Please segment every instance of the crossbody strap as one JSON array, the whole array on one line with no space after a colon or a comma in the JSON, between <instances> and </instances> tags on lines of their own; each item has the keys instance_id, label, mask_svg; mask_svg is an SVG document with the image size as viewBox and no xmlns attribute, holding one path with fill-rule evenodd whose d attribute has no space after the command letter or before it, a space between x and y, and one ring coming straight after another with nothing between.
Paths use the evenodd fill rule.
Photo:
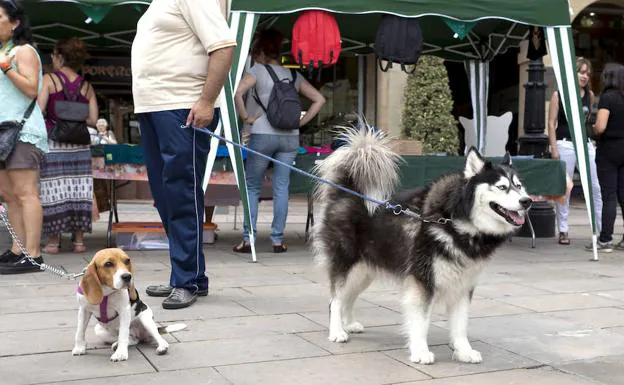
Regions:
<instances>
[{"instance_id":1,"label":"crossbody strap","mask_svg":"<svg viewBox=\"0 0 624 385\"><path fill-rule=\"evenodd\" d=\"M28 119L29 119L31 115L34 110L36 103L36 99L34 99L30 104L23 116L23 118L21 122L19 123L23 126Z\"/></svg>"}]
</instances>

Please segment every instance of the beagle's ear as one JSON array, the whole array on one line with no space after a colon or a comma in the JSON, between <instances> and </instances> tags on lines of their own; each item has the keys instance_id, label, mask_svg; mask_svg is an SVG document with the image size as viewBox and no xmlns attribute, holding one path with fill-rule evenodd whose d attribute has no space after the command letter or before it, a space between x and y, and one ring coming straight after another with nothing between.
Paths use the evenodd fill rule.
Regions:
<instances>
[{"instance_id":1,"label":"beagle's ear","mask_svg":"<svg viewBox=\"0 0 624 385\"><path fill-rule=\"evenodd\" d=\"M139 298L138 293L135 287L134 283L133 283L128 287L128 291L130 300L134 302L135 301Z\"/></svg>"},{"instance_id":2,"label":"beagle's ear","mask_svg":"<svg viewBox=\"0 0 624 385\"><path fill-rule=\"evenodd\" d=\"M129 297L131 301L136 301L139 297L139 296L134 283L134 279L133 278L132 282L128 288ZM128 267L128 268L133 277L134 277L134 270L131 260Z\"/></svg>"},{"instance_id":3,"label":"beagle's ear","mask_svg":"<svg viewBox=\"0 0 624 385\"><path fill-rule=\"evenodd\" d=\"M83 277L80 282L80 286L85 296L90 304L97 305L101 303L103 299L103 292L99 278L97 273L97 269L95 263L91 262L88 266L84 276Z\"/></svg>"}]
</instances>

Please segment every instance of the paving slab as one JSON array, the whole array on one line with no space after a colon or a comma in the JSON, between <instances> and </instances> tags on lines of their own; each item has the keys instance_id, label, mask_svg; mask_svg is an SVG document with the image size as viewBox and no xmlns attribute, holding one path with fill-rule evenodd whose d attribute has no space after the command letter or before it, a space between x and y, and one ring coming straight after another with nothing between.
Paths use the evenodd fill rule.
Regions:
<instances>
[{"instance_id":1,"label":"paving slab","mask_svg":"<svg viewBox=\"0 0 624 385\"><path fill-rule=\"evenodd\" d=\"M218 367L219 372L235 385L290 385L294 384L307 385L343 384L347 385L386 384L426 379L430 378L418 370L410 367L379 353L364 353L362 354L352 354L314 358L308 358L275 362L266 362L253 364Z\"/></svg>"},{"instance_id":2,"label":"paving slab","mask_svg":"<svg viewBox=\"0 0 624 385\"><path fill-rule=\"evenodd\" d=\"M567 372L594 379L606 385L620 385L623 383L624 375L624 356L620 355L619 356L603 357L592 360L573 362L557 366L557 368Z\"/></svg>"},{"instance_id":3,"label":"paving slab","mask_svg":"<svg viewBox=\"0 0 624 385\"><path fill-rule=\"evenodd\" d=\"M589 379L585 379L575 375L566 373L549 368L539 368L537 369L520 369L471 375L415 382L402 383L401 385L600 385Z\"/></svg>"},{"instance_id":4,"label":"paving slab","mask_svg":"<svg viewBox=\"0 0 624 385\"><path fill-rule=\"evenodd\" d=\"M0 375L7 385L19 385L55 382L63 382L73 380L80 380L84 382L99 376L117 376L133 374L150 373L156 372L150 364L136 348L129 348L129 361L113 363L109 360L111 353L109 349L91 350L85 356L73 357L70 352L63 352L9 357L0 358Z\"/></svg>"},{"instance_id":5,"label":"paving slab","mask_svg":"<svg viewBox=\"0 0 624 385\"><path fill-rule=\"evenodd\" d=\"M185 384L220 385L231 385L231 383L221 375L214 368L202 368L198 369L190 369L144 374L138 374L90 379L87 384L91 385L162 385ZM86 380L77 380L75 381L65 381L52 383L47 385L77 385L84 384Z\"/></svg>"},{"instance_id":6,"label":"paving slab","mask_svg":"<svg viewBox=\"0 0 624 385\"><path fill-rule=\"evenodd\" d=\"M600 308L612 306L622 306L619 301L605 298L587 293L574 293L572 294L557 294L534 296L528 296L508 298L501 299L505 302L523 308L538 312L579 309L596 308Z\"/></svg>"},{"instance_id":7,"label":"paving slab","mask_svg":"<svg viewBox=\"0 0 624 385\"><path fill-rule=\"evenodd\" d=\"M167 355L158 356L153 349L139 348L159 371L174 370L208 367L256 362L288 360L298 358L330 355L329 353L295 335L271 335L257 337L210 341L191 342L171 344Z\"/></svg>"},{"instance_id":8,"label":"paving slab","mask_svg":"<svg viewBox=\"0 0 624 385\"><path fill-rule=\"evenodd\" d=\"M354 334L350 335L350 339L345 343L337 343L328 341L328 330L319 332L299 333L301 337L322 348L336 355L352 353L357 353L403 349L404 355L408 356L407 343L407 339L405 335L402 331L402 327L398 325L391 326L371 327L365 328L364 333ZM428 344L431 346L448 344L448 333L445 329L432 325L428 334Z\"/></svg>"},{"instance_id":9,"label":"paving slab","mask_svg":"<svg viewBox=\"0 0 624 385\"><path fill-rule=\"evenodd\" d=\"M452 360L452 352L448 345L431 346L430 350L435 354L436 360L435 364L431 365L421 365L410 362L405 350L395 350L383 352L387 355L417 369L434 378L455 377L481 373L523 368L531 368L542 364L531 359L485 343L480 341L472 341L472 348L482 353L483 362L479 364L470 364L462 363Z\"/></svg>"},{"instance_id":10,"label":"paving slab","mask_svg":"<svg viewBox=\"0 0 624 385\"><path fill-rule=\"evenodd\" d=\"M324 330L324 327L298 314L286 314L282 315L235 317L216 319L209 319L201 321L192 321L188 322L188 328L174 334L180 342L195 341L207 341L240 338L251 338L257 336L293 334L314 331Z\"/></svg>"}]
</instances>

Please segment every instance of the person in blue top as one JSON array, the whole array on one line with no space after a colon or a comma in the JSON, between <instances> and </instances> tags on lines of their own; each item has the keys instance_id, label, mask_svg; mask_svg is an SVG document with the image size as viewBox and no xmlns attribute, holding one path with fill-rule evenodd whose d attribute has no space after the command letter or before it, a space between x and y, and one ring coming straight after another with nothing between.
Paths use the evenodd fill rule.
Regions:
<instances>
[{"instance_id":1,"label":"person in blue top","mask_svg":"<svg viewBox=\"0 0 624 385\"><path fill-rule=\"evenodd\" d=\"M23 127L14 150L4 162L0 162L0 193L8 209L10 221L28 252L39 263L43 262L40 247L42 224L42 208L38 190L39 171L43 154L48 151L47 134L42 112L35 103L35 108ZM14 0L0 0L0 77L0 99L2 103L0 110L0 121L21 120L30 104L36 99L42 84L42 67L39 55L31 43L31 31L22 6ZM12 247L0 255L0 274L14 274L41 271L21 253L14 241Z\"/></svg>"}]
</instances>

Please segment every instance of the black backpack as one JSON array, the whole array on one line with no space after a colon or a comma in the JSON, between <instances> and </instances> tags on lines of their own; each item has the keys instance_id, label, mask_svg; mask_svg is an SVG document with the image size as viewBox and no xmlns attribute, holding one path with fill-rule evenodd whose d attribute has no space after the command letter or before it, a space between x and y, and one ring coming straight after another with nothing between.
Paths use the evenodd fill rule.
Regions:
<instances>
[{"instance_id":1,"label":"black backpack","mask_svg":"<svg viewBox=\"0 0 624 385\"><path fill-rule=\"evenodd\" d=\"M295 70L291 68L292 79L284 79L280 80L271 66L265 64L264 66L270 75L274 83L272 90L270 94L267 107L265 107L260 100L255 89L254 90L253 96L258 105L263 109L271 126L277 129L287 131L295 130L300 128L300 121L302 108L298 93L295 84L297 74Z\"/></svg>"},{"instance_id":2,"label":"black backpack","mask_svg":"<svg viewBox=\"0 0 624 385\"><path fill-rule=\"evenodd\" d=\"M75 93L71 96L62 80L60 78L65 99L55 101L54 106L57 118L55 124L49 136L53 140L57 142L64 143L82 145L91 145L91 140L86 121L89 115L89 104L78 101L84 80L83 78ZM55 87L56 90L56 83L54 83Z\"/></svg>"},{"instance_id":3,"label":"black backpack","mask_svg":"<svg viewBox=\"0 0 624 385\"><path fill-rule=\"evenodd\" d=\"M416 65L418 61L423 48L423 35L418 20L414 18L409 18L393 15L383 15L377 31L374 50L379 60L380 69L385 72L392 67L392 63L400 64L403 71L407 73L412 73L416 70L406 71L406 65ZM382 60L386 61L389 63L384 67Z\"/></svg>"}]
</instances>

